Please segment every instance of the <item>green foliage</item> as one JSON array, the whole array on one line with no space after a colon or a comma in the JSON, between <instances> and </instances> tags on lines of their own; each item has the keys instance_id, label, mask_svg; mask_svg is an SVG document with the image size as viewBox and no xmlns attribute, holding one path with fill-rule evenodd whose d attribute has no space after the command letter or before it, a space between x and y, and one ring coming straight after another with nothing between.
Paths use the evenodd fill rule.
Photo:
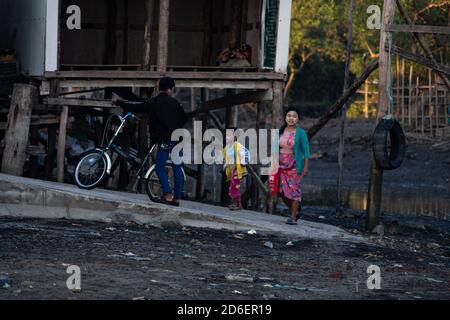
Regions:
<instances>
[{"instance_id":1,"label":"green foliage","mask_svg":"<svg viewBox=\"0 0 450 320\"><path fill-rule=\"evenodd\" d=\"M289 72L290 80L289 89L287 103L315 107L320 109L333 103L342 93L342 87L344 76L345 49L347 40L347 33L349 1L339 0L293 0L292 11ZM350 70L353 77L360 74L368 63L377 56L379 49L380 30L369 30L366 25L368 17L367 8L371 5L378 5L382 10L383 0L355 0L355 6L353 16L353 38ZM450 0L402 0L401 2L415 24L449 26L450 12ZM425 38L439 62L450 63L449 36L443 35L426 35ZM423 54L421 49L417 48L411 34L405 33L395 33L393 37L394 44L418 54ZM397 8L395 18L395 24L405 24ZM426 75L426 68L416 65L413 71ZM353 109L351 114L358 114Z\"/></svg>"}]
</instances>

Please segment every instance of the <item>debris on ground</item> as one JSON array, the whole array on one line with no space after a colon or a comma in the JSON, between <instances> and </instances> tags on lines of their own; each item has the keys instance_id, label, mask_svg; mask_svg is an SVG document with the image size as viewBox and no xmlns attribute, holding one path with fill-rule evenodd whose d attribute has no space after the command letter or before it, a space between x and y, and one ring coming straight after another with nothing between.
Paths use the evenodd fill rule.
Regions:
<instances>
[{"instance_id":1,"label":"debris on ground","mask_svg":"<svg viewBox=\"0 0 450 320\"><path fill-rule=\"evenodd\" d=\"M440 245L436 243L432 242L431 242L427 244L427 248L434 250L439 249L440 247Z\"/></svg>"},{"instance_id":2,"label":"debris on ground","mask_svg":"<svg viewBox=\"0 0 450 320\"><path fill-rule=\"evenodd\" d=\"M324 292L328 292L328 290L324 289L320 289L304 287L298 287L290 285L272 284L266 284L263 286L267 288L286 289L292 289L300 291L307 291Z\"/></svg>"},{"instance_id":3,"label":"debris on ground","mask_svg":"<svg viewBox=\"0 0 450 320\"><path fill-rule=\"evenodd\" d=\"M268 241L266 242L262 245L268 248L273 249L273 247L274 247L272 242L270 241Z\"/></svg>"},{"instance_id":4,"label":"debris on ground","mask_svg":"<svg viewBox=\"0 0 450 320\"><path fill-rule=\"evenodd\" d=\"M383 225L382 224L378 224L372 231L372 233L377 234L382 237L383 237L385 233L385 229Z\"/></svg>"},{"instance_id":5,"label":"debris on ground","mask_svg":"<svg viewBox=\"0 0 450 320\"><path fill-rule=\"evenodd\" d=\"M0 287L3 288L7 289L11 287L12 286L12 282L10 278L8 276L4 275L0 275Z\"/></svg>"},{"instance_id":6,"label":"debris on ground","mask_svg":"<svg viewBox=\"0 0 450 320\"><path fill-rule=\"evenodd\" d=\"M292 241L288 241L290 242L286 243L286 246L293 246L294 245Z\"/></svg>"},{"instance_id":7,"label":"debris on ground","mask_svg":"<svg viewBox=\"0 0 450 320\"><path fill-rule=\"evenodd\" d=\"M254 277L248 276L250 275L242 274L236 274L238 275L233 274L230 274L225 276L225 277L228 281L243 282L250 282L248 283L254 282Z\"/></svg>"},{"instance_id":8,"label":"debris on ground","mask_svg":"<svg viewBox=\"0 0 450 320\"><path fill-rule=\"evenodd\" d=\"M242 240L246 237L242 234L233 234L233 238L241 240Z\"/></svg>"},{"instance_id":9,"label":"debris on ground","mask_svg":"<svg viewBox=\"0 0 450 320\"><path fill-rule=\"evenodd\" d=\"M249 230L247 233L250 235L255 235L257 232L256 231L252 229L253 230Z\"/></svg>"}]
</instances>

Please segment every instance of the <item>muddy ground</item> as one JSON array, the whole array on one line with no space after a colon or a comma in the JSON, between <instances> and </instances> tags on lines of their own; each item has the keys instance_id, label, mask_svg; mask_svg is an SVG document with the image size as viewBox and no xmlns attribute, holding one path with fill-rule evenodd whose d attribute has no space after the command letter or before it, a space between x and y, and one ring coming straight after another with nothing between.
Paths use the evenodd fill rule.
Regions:
<instances>
[{"instance_id":1,"label":"muddy ground","mask_svg":"<svg viewBox=\"0 0 450 320\"><path fill-rule=\"evenodd\" d=\"M181 229L165 229L130 224L120 225L78 221L0 218L0 275L9 280L12 287L0 289L0 299L249 299L450 299L450 248L449 233L414 229L400 228L396 234L383 237L364 235L372 244L359 244L290 239L278 236L258 234L236 234L227 231L185 228ZM75 292L67 289L66 282L69 276L66 272L68 265L78 265L81 269L81 292ZM373 263L381 268L381 290L368 290L366 283L368 278L367 269ZM303 219L319 219L313 214L314 209L306 209ZM362 225L354 222L346 227L358 234ZM267 241L273 242L273 249L262 245ZM325 208L316 214L327 214ZM328 223L334 223L330 215ZM292 240L293 246L285 245Z\"/></svg>"}]
</instances>

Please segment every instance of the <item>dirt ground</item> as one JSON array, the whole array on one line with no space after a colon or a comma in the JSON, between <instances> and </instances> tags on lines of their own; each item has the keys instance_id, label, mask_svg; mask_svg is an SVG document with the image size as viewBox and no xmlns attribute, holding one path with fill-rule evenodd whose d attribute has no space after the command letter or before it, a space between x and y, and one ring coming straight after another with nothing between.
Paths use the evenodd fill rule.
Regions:
<instances>
[{"instance_id":1,"label":"dirt ground","mask_svg":"<svg viewBox=\"0 0 450 320\"><path fill-rule=\"evenodd\" d=\"M0 288L0 299L185 299L189 300L208 299L218 300L229 299L268 299L450 299L450 248L449 233L421 230L400 229L395 236L375 237L365 236L373 244L359 244L290 239L277 236L260 234L237 234L227 231L185 228L181 229L161 229L130 224L120 225L78 221L0 218L0 279L9 279L10 288ZM66 282L69 276L66 272L69 265L78 265L81 269L81 292L67 290ZM378 265L381 271L381 290L369 290L366 285L369 275L366 269L371 265ZM304 215L304 219L319 219L311 214ZM262 245L268 241L272 242L273 249ZM352 228L361 228L357 223ZM316 214L327 214L325 210ZM285 245L292 240L292 246Z\"/></svg>"}]
</instances>

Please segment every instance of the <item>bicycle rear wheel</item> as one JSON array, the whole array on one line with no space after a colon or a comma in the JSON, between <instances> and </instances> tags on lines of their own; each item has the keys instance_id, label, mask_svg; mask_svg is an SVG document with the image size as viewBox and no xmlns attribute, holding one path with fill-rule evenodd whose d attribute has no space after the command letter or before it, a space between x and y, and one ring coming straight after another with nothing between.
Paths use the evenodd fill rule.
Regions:
<instances>
[{"instance_id":1,"label":"bicycle rear wheel","mask_svg":"<svg viewBox=\"0 0 450 320\"><path fill-rule=\"evenodd\" d=\"M145 189L148 196L149 196L150 200L155 201L153 200L158 199L164 196L163 190L156 172L155 168L152 168L145 185ZM169 183L171 189L174 190L174 186L173 184L174 178L173 173L173 169L171 165L166 165L165 167L166 173L168 177ZM183 169L183 174L184 180L186 180L184 171Z\"/></svg>"},{"instance_id":2,"label":"bicycle rear wheel","mask_svg":"<svg viewBox=\"0 0 450 320\"><path fill-rule=\"evenodd\" d=\"M89 190L93 189L102 184L106 179L108 175L107 172L107 159L104 153L100 151L96 150L87 153L82 157L76 165L74 173L74 179L75 183L79 188Z\"/></svg>"}]
</instances>

